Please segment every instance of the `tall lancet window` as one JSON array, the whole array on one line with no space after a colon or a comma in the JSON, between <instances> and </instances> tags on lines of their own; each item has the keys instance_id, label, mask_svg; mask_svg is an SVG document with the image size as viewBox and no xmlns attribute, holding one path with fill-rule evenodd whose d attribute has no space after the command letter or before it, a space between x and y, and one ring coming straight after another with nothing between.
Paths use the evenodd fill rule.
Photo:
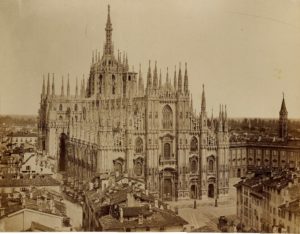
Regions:
<instances>
[{"instance_id":1,"label":"tall lancet window","mask_svg":"<svg viewBox=\"0 0 300 234\"><path fill-rule=\"evenodd\" d=\"M163 109L162 113L163 117L162 121L162 125L164 129L171 129L173 126L173 116L171 107L168 105L166 105Z\"/></svg>"},{"instance_id":2,"label":"tall lancet window","mask_svg":"<svg viewBox=\"0 0 300 234\"><path fill-rule=\"evenodd\" d=\"M123 95L126 95L126 76L124 73L123 78Z\"/></svg>"},{"instance_id":3,"label":"tall lancet window","mask_svg":"<svg viewBox=\"0 0 300 234\"><path fill-rule=\"evenodd\" d=\"M142 153L143 151L143 141L139 136L136 140L135 145L135 152L138 153Z\"/></svg>"},{"instance_id":4,"label":"tall lancet window","mask_svg":"<svg viewBox=\"0 0 300 234\"><path fill-rule=\"evenodd\" d=\"M198 150L198 142L196 138L197 137L193 137L190 144L190 151L194 151L193 152Z\"/></svg>"},{"instance_id":5,"label":"tall lancet window","mask_svg":"<svg viewBox=\"0 0 300 234\"><path fill-rule=\"evenodd\" d=\"M164 158L166 159L170 159L171 155L171 147L170 143L165 143L164 146Z\"/></svg>"},{"instance_id":6,"label":"tall lancet window","mask_svg":"<svg viewBox=\"0 0 300 234\"><path fill-rule=\"evenodd\" d=\"M99 91L100 95L102 92L103 78L102 74L101 76L100 74L99 81Z\"/></svg>"},{"instance_id":7,"label":"tall lancet window","mask_svg":"<svg viewBox=\"0 0 300 234\"><path fill-rule=\"evenodd\" d=\"M112 93L114 96L115 92L116 87L114 86L116 86L115 75L112 75Z\"/></svg>"}]
</instances>

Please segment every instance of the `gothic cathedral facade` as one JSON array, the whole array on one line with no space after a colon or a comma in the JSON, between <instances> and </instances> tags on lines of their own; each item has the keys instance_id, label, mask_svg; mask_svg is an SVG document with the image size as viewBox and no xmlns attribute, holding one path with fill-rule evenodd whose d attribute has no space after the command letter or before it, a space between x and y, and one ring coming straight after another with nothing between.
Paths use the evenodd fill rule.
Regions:
<instances>
[{"instance_id":1,"label":"gothic cathedral facade","mask_svg":"<svg viewBox=\"0 0 300 234\"><path fill-rule=\"evenodd\" d=\"M83 80L79 86L76 80L75 95L70 93L69 77L67 81L66 93L63 80L60 94L55 94L54 74L51 86L49 74L47 84L43 83L39 116L39 147L49 155L55 158L57 163L57 171L63 172L71 183L73 187L78 188L96 174L113 173L117 176L127 176L145 181L146 186L150 193L164 200L195 199L214 198L227 194L229 189L229 140L227 114L226 107L220 107L219 118L207 117L205 90L203 85L201 111L198 115L193 107L191 95L189 90L187 65L182 72L180 65L178 71L174 70L174 77L172 81L167 70L164 83L160 72L158 71L156 61L152 69L149 61L145 88L142 76L141 67L138 73L129 68L127 55L115 54L112 39L112 26L109 7L106 25L106 39L102 56L97 52L93 55L89 78L87 82Z\"/></svg>"}]
</instances>

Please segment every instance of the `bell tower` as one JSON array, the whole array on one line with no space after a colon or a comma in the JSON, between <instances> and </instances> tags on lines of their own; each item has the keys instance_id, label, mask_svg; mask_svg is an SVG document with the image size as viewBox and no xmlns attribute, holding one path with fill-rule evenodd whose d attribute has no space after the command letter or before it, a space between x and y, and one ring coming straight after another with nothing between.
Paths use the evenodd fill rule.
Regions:
<instances>
[{"instance_id":1,"label":"bell tower","mask_svg":"<svg viewBox=\"0 0 300 234\"><path fill-rule=\"evenodd\" d=\"M279 137L285 140L287 139L288 135L288 112L285 103L284 93L283 92L283 97L281 107L279 114Z\"/></svg>"}]
</instances>

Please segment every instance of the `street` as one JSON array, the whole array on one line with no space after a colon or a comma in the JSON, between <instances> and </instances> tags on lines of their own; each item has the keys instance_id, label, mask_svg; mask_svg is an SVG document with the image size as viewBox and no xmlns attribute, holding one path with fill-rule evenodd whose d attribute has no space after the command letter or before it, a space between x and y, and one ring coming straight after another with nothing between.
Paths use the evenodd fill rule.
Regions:
<instances>
[{"instance_id":1,"label":"street","mask_svg":"<svg viewBox=\"0 0 300 234\"><path fill-rule=\"evenodd\" d=\"M66 208L67 216L70 217L70 221L72 226L77 230L81 230L82 224L82 207L79 205L71 202L66 199L64 199L64 203L66 204Z\"/></svg>"},{"instance_id":2,"label":"street","mask_svg":"<svg viewBox=\"0 0 300 234\"><path fill-rule=\"evenodd\" d=\"M236 189L232 186L238 181L235 179L230 180L230 188L228 196L218 199L218 207L215 207L215 200L213 199L201 200L197 200L197 208L195 209L193 208L194 200L186 200L174 202L168 202L172 208L178 207L178 214L187 221L191 225L191 229L197 229L201 227L206 226L215 231L219 231L217 228L218 218L223 215L232 218L236 218Z\"/></svg>"}]
</instances>

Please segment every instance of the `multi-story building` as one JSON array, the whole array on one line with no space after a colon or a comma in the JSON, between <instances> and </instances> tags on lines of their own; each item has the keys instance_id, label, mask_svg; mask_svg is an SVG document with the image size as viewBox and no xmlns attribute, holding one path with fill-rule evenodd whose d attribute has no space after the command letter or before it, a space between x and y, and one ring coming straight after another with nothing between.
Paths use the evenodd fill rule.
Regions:
<instances>
[{"instance_id":1,"label":"multi-story building","mask_svg":"<svg viewBox=\"0 0 300 234\"><path fill-rule=\"evenodd\" d=\"M145 89L141 69L138 73L129 67L127 54L115 54L112 39L112 26L109 8L105 30L107 35L102 56L98 52L93 54L89 77L87 82L81 80L80 87L76 81L75 95L71 95L68 77L66 94L63 79L60 94L56 94L54 76L51 86L49 73L47 85L43 84L39 114L39 148L57 159L57 170L64 173L76 185L88 180L96 173L113 172L144 180L149 191L156 196L168 200L215 197L227 194L229 185L229 167L228 163L229 151L228 125L226 108L220 107L219 118L210 120L207 116L205 91L203 85L201 112L199 116L194 110L188 83L189 78L187 68L175 70L173 83L167 70L164 83L156 61L153 70L149 62Z\"/></svg>"},{"instance_id":2,"label":"multi-story building","mask_svg":"<svg viewBox=\"0 0 300 234\"><path fill-rule=\"evenodd\" d=\"M70 220L66 213L66 207L62 197L55 192L42 189L34 189L25 192L3 193L0 194L0 231L18 232L23 231L71 231Z\"/></svg>"},{"instance_id":3,"label":"multi-story building","mask_svg":"<svg viewBox=\"0 0 300 234\"><path fill-rule=\"evenodd\" d=\"M34 145L37 143L37 139L38 137L36 133L20 132L14 132L7 135L9 142L13 148L16 147L20 147L21 145L25 145L25 143L32 144L30 145Z\"/></svg>"},{"instance_id":4,"label":"multi-story building","mask_svg":"<svg viewBox=\"0 0 300 234\"><path fill-rule=\"evenodd\" d=\"M22 163L20 170L21 173L28 174L32 173L35 174L49 174L47 175L53 174L51 162L47 159L47 156L40 152L25 152L23 156Z\"/></svg>"},{"instance_id":5,"label":"multi-story building","mask_svg":"<svg viewBox=\"0 0 300 234\"><path fill-rule=\"evenodd\" d=\"M286 171L275 171L267 173L265 170L262 174L247 178L244 179L235 185L237 189L237 215L245 226L246 230L252 230L262 232L278 232L299 233L300 229L300 217L299 213L300 209L300 180L299 175Z\"/></svg>"},{"instance_id":6,"label":"multi-story building","mask_svg":"<svg viewBox=\"0 0 300 234\"><path fill-rule=\"evenodd\" d=\"M101 179L100 177L95 177L89 185L89 189L85 194L85 199L83 205L83 226L84 230L93 231L140 231L171 231L175 232L182 231L186 228L187 222L170 209L168 205L158 200L148 193L148 190L145 190L145 184L141 181L136 179L124 177L117 179L112 183L109 183L108 186L103 186L110 178Z\"/></svg>"},{"instance_id":7,"label":"multi-story building","mask_svg":"<svg viewBox=\"0 0 300 234\"><path fill-rule=\"evenodd\" d=\"M257 168L270 168L274 169L281 168L295 169L300 168L300 140L288 136L288 114L284 98L283 98L279 115L279 133L278 137L272 137L256 136L254 139L250 138L242 137L238 140L234 135L230 140L229 166L230 170L230 177L238 177L245 176L246 173Z\"/></svg>"}]
</instances>

